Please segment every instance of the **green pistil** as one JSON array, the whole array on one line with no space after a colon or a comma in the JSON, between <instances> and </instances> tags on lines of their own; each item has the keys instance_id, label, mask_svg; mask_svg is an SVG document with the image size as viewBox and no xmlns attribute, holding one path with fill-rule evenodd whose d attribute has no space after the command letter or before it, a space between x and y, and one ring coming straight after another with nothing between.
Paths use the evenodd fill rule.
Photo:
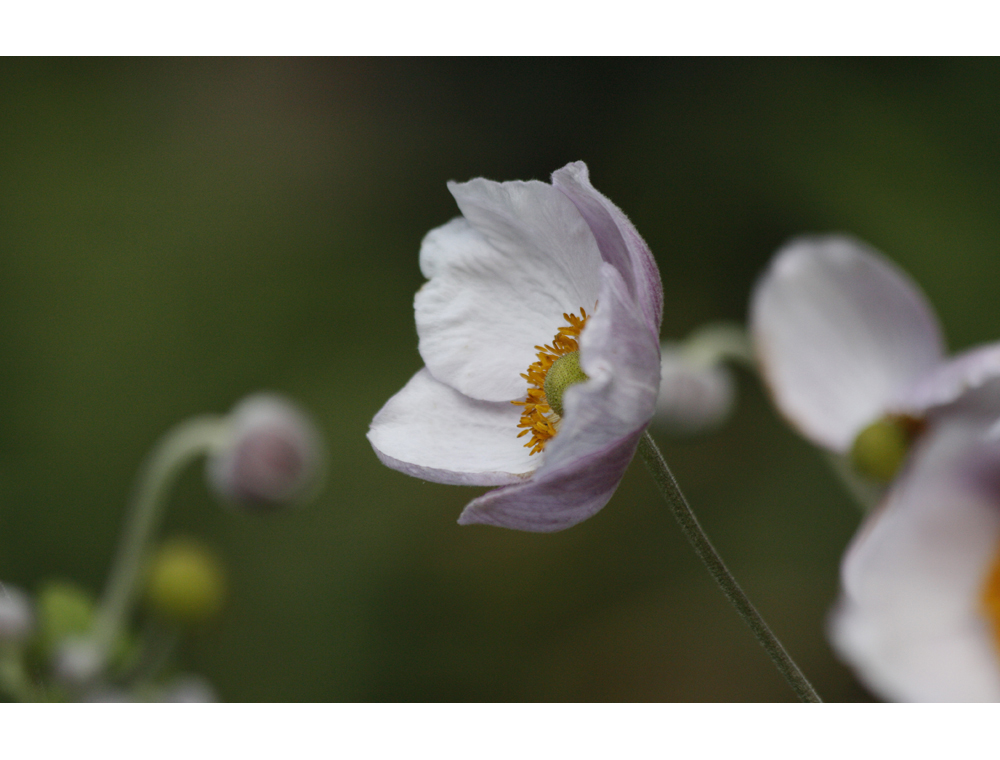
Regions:
<instances>
[{"instance_id":1,"label":"green pistil","mask_svg":"<svg viewBox=\"0 0 1000 760\"><path fill-rule=\"evenodd\" d=\"M888 483L893 479L906 457L912 442L913 432L912 425L907 425L905 420L887 417L870 424L860 432L854 442L850 451L850 461L859 473L882 483Z\"/></svg>"},{"instance_id":2,"label":"green pistil","mask_svg":"<svg viewBox=\"0 0 1000 760\"><path fill-rule=\"evenodd\" d=\"M573 351L562 356L553 363L546 375L544 383L544 390L548 404L555 413L562 417L563 413L562 399L565 390L572 385L583 382L589 379L580 367L579 351Z\"/></svg>"}]
</instances>

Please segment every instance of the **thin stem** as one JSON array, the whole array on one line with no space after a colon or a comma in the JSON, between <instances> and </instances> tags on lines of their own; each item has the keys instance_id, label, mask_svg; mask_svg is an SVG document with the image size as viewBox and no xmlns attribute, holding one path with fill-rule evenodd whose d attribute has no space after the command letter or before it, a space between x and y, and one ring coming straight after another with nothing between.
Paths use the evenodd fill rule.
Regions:
<instances>
[{"instance_id":1,"label":"thin stem","mask_svg":"<svg viewBox=\"0 0 1000 760\"><path fill-rule=\"evenodd\" d=\"M123 537L98 610L93 630L93 640L103 658L107 656L125 624L134 602L148 544L160 521L169 491L179 473L191 460L215 447L225 432L224 417L208 415L194 418L182 423L167 433L149 456L140 474Z\"/></svg>"},{"instance_id":2,"label":"thin stem","mask_svg":"<svg viewBox=\"0 0 1000 760\"><path fill-rule=\"evenodd\" d=\"M777 668L801 700L805 702L821 702L821 699L752 604L722 560L705 533L682 493L656 444L647 431L641 438L638 449L658 486L680 526L682 531L723 592L739 613L771 658Z\"/></svg>"},{"instance_id":3,"label":"thin stem","mask_svg":"<svg viewBox=\"0 0 1000 760\"><path fill-rule=\"evenodd\" d=\"M707 366L711 366L726 360L738 363L755 372L757 368L751 341L744 327L736 322L712 322L697 328L680 344L680 349L689 359Z\"/></svg>"}]
</instances>

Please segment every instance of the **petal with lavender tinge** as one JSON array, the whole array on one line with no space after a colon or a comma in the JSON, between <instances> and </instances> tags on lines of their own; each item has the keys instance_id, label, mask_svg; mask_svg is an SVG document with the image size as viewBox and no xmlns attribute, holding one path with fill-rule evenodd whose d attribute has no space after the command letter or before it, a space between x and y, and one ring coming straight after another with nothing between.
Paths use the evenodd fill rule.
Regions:
<instances>
[{"instance_id":1,"label":"petal with lavender tinge","mask_svg":"<svg viewBox=\"0 0 1000 760\"><path fill-rule=\"evenodd\" d=\"M428 233L421 248L421 270L429 280L415 297L415 311L420 353L433 376L470 397L491 401L507 401L524 397L526 384L520 376L535 359L535 346L547 344L564 324L563 313L592 312L598 297L601 259L594 236L574 205L561 192L542 182L494 182L478 179L463 184L448 184L464 216Z\"/></svg>"},{"instance_id":2,"label":"petal with lavender tinge","mask_svg":"<svg viewBox=\"0 0 1000 760\"><path fill-rule=\"evenodd\" d=\"M650 250L635 228L622 211L591 185L587 165L578 161L567 165L552 174L553 186L565 193L576 206L595 236L603 259L621 272L632 296L640 306L649 329L659 333L663 303L663 290L658 268Z\"/></svg>"},{"instance_id":3,"label":"petal with lavender tinge","mask_svg":"<svg viewBox=\"0 0 1000 760\"><path fill-rule=\"evenodd\" d=\"M555 531L565 529L593 515L610 500L633 455L640 436L655 410L659 381L659 345L657 336L647 328L644 315L631 300L622 276L613 266L604 263L600 306L580 337L581 364L590 380L568 388L563 398L565 413L557 436L546 446L543 464L528 482L488 493L469 504L459 519L460 524L482 523L529 531Z\"/></svg>"},{"instance_id":4,"label":"petal with lavender tinge","mask_svg":"<svg viewBox=\"0 0 1000 760\"><path fill-rule=\"evenodd\" d=\"M960 417L944 420L927 435L892 488L883 507L872 515L846 552L842 566L842 598L831 619L831 636L836 649L877 694L896 701L1000 701L1000 643L985 614L982 600L986 580L1000 548L1000 443L982 438L987 425L981 420Z\"/></svg>"},{"instance_id":5,"label":"petal with lavender tinge","mask_svg":"<svg viewBox=\"0 0 1000 760\"><path fill-rule=\"evenodd\" d=\"M847 451L860 429L880 416L903 390L942 361L944 348L936 318L917 286L895 265L857 240L840 235L796 239L782 248L754 290L750 311L751 330L761 371L781 412L807 437L820 446L840 452Z\"/></svg>"},{"instance_id":6,"label":"petal with lavender tinge","mask_svg":"<svg viewBox=\"0 0 1000 760\"><path fill-rule=\"evenodd\" d=\"M592 516L606 505L611 498L634 455L642 430L638 430L625 438L576 460L561 468L548 469L525 483L492 490L470 503L460 515L458 523L464 525L477 523L533 532L554 532L568 528Z\"/></svg>"},{"instance_id":7,"label":"petal with lavender tinge","mask_svg":"<svg viewBox=\"0 0 1000 760\"><path fill-rule=\"evenodd\" d=\"M991 385L1000 389L995 381L1000 379L1000 343L992 343L963 352L935 368L902 393L896 401L890 405L890 410L915 416L921 416L927 412L953 403L961 397L974 396L983 412L1000 416L1000 393L969 393Z\"/></svg>"},{"instance_id":8,"label":"petal with lavender tinge","mask_svg":"<svg viewBox=\"0 0 1000 760\"><path fill-rule=\"evenodd\" d=\"M471 399L438 381L425 368L416 373L406 386L388 401L371 422L368 438L380 460L389 467L425 480L454 485L481 485L492 486L519 483L539 466L538 457L531 458L523 440L516 437L521 408L507 402L487 402Z\"/></svg>"}]
</instances>

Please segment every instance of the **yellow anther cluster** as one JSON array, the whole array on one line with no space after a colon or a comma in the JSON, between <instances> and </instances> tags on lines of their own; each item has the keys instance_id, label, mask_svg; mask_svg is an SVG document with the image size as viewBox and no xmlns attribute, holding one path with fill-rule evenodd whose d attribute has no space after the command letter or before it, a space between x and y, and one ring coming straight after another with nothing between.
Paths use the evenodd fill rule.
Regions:
<instances>
[{"instance_id":1,"label":"yellow anther cluster","mask_svg":"<svg viewBox=\"0 0 1000 760\"><path fill-rule=\"evenodd\" d=\"M528 367L527 372L520 374L529 384L525 400L511 402L524 407L518 426L521 430L517 437L522 437L531 432L532 438L524 445L532 450L529 454L533 455L543 450L547 442L556 435L559 416L551 407L544 391L545 380L549 370L556 361L565 355L579 350L578 338L588 318L585 309L580 308L581 317L574 314L562 314L569 326L560 327L553 339L551 345L535 346L537 360Z\"/></svg>"},{"instance_id":2,"label":"yellow anther cluster","mask_svg":"<svg viewBox=\"0 0 1000 760\"><path fill-rule=\"evenodd\" d=\"M994 559L981 589L980 596L981 609L988 621L994 644L1000 651L1000 550Z\"/></svg>"}]
</instances>

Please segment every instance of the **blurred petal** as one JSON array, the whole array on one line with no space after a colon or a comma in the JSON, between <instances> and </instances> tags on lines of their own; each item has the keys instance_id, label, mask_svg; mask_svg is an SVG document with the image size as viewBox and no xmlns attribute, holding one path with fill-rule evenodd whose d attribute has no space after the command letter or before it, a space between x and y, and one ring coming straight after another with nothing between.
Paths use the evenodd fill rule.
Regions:
<instances>
[{"instance_id":1,"label":"blurred petal","mask_svg":"<svg viewBox=\"0 0 1000 760\"><path fill-rule=\"evenodd\" d=\"M492 403L471 399L434 379L426 368L416 373L406 386L388 401L371 422L368 438L380 460L389 467L425 480L456 485L502 485L520 482L539 465L538 457L530 458L528 449L523 446L524 440L516 437L521 408L507 402Z\"/></svg>"},{"instance_id":2,"label":"blurred petal","mask_svg":"<svg viewBox=\"0 0 1000 760\"><path fill-rule=\"evenodd\" d=\"M578 160L553 173L551 182L574 203L596 237L602 257L622 274L629 292L639 305L649 329L658 334L662 315L663 289L657 265L648 247L635 228L622 211L591 185L587 165Z\"/></svg>"},{"instance_id":3,"label":"blurred petal","mask_svg":"<svg viewBox=\"0 0 1000 760\"><path fill-rule=\"evenodd\" d=\"M640 437L655 409L659 380L659 345L657 336L645 325L645 316L631 299L621 274L609 264L604 264L600 306L580 337L581 364L590 380L567 389L564 399L565 413L557 436L546 447L543 464L529 482L485 494L471 503L459 518L462 524L478 522L523 530L548 531L562 530L590 517L608 502L630 461Z\"/></svg>"},{"instance_id":4,"label":"blurred petal","mask_svg":"<svg viewBox=\"0 0 1000 760\"><path fill-rule=\"evenodd\" d=\"M1000 342L975 348L958 355L935 368L902 394L891 406L892 411L921 415L930 410L951 404L960 398L1000 378ZM986 394L976 393L977 400L986 405L982 412L992 411L1000 417L1000 394L992 394L992 398L987 398Z\"/></svg>"},{"instance_id":5,"label":"blurred petal","mask_svg":"<svg viewBox=\"0 0 1000 760\"><path fill-rule=\"evenodd\" d=\"M560 192L543 182L493 182L479 178L463 184L448 184L464 216L427 234L421 250L421 270L429 280L417 294L415 304L420 355L434 377L473 398L491 401L507 401L524 396L525 384L520 375L535 359L535 346L550 342L563 321L562 313L592 312L598 296L600 256L594 236L573 204Z\"/></svg>"},{"instance_id":6,"label":"blurred petal","mask_svg":"<svg viewBox=\"0 0 1000 760\"><path fill-rule=\"evenodd\" d=\"M1000 701L1000 661L997 638L984 614L981 600L987 577L1000 548L1000 443L983 440L986 423L961 417L946 420L929 432L892 488L883 509L873 514L853 541L842 563L843 597L831 620L831 635L836 649L856 670L860 678L881 696L898 701Z\"/></svg>"},{"instance_id":7,"label":"blurred petal","mask_svg":"<svg viewBox=\"0 0 1000 760\"><path fill-rule=\"evenodd\" d=\"M871 248L843 235L796 239L782 249L754 290L750 312L751 329L761 370L779 409L804 435L820 446L840 452L847 451L860 428L878 418L903 390L942 361L944 346L935 317L920 290L902 271Z\"/></svg>"}]
</instances>

